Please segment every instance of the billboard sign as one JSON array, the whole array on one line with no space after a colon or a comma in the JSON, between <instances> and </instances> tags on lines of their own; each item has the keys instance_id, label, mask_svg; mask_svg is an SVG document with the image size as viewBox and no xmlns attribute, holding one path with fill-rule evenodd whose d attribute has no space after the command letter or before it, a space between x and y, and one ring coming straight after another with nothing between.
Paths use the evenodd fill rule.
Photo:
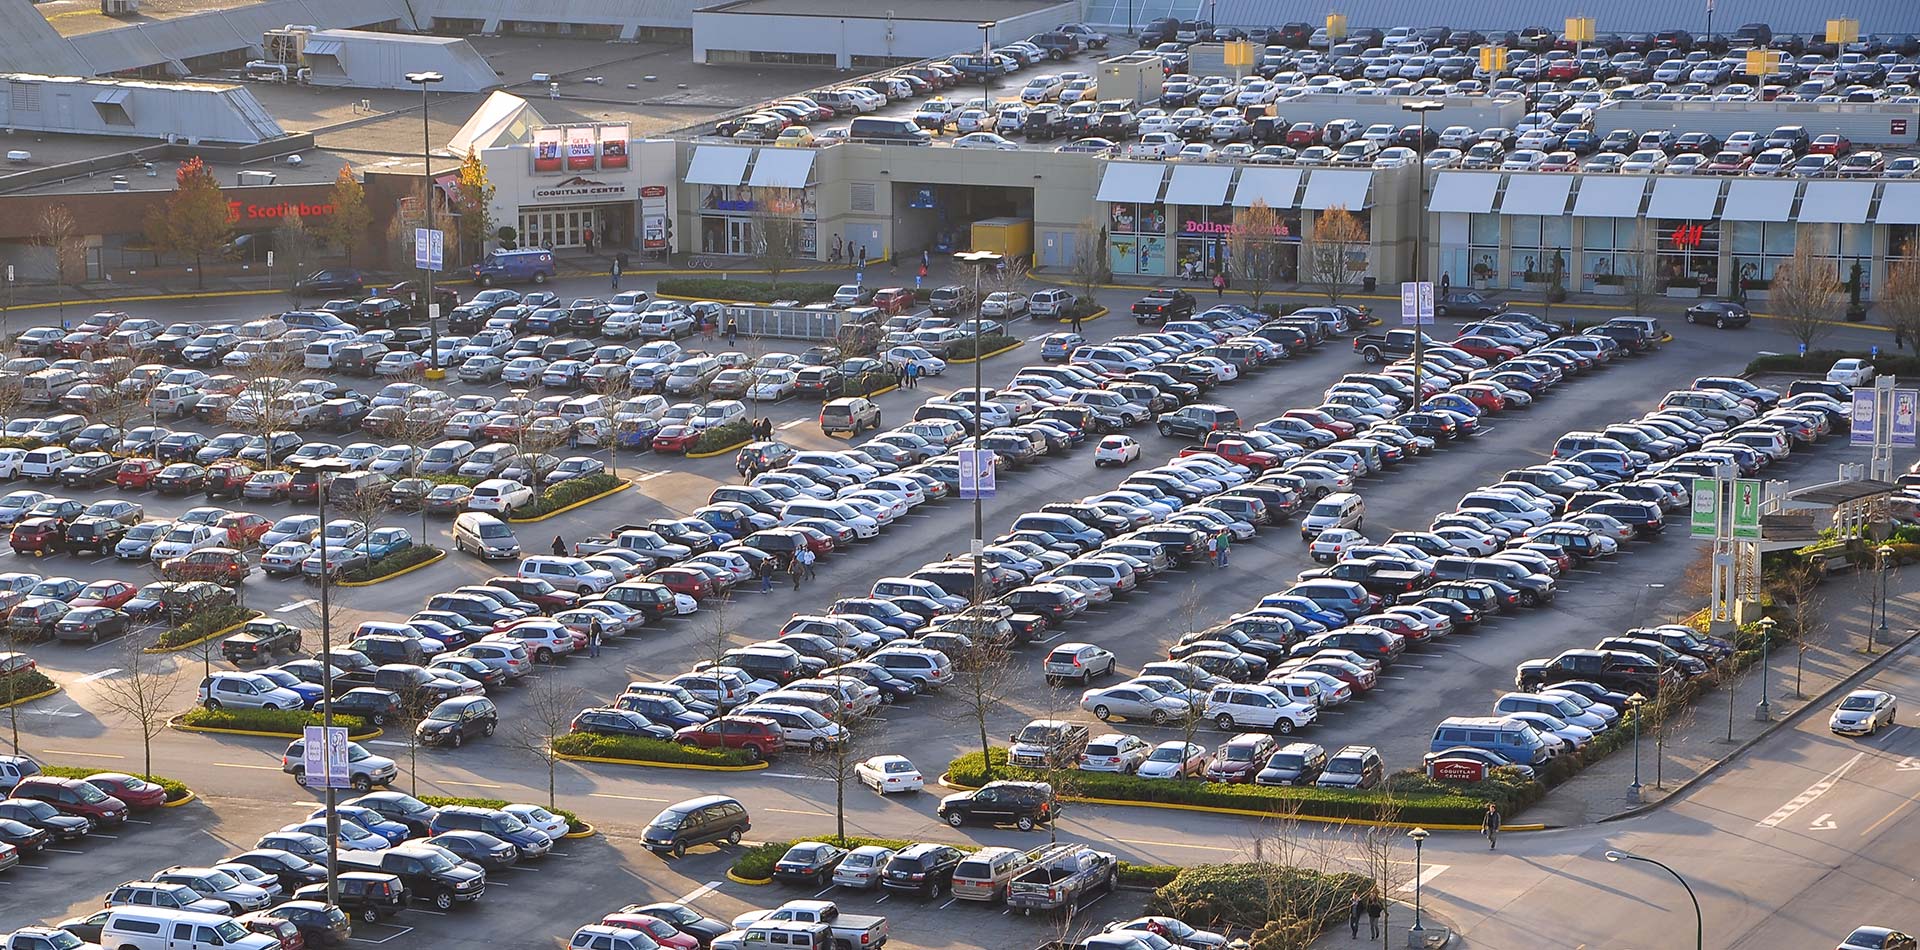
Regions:
<instances>
[{"instance_id":1,"label":"billboard sign","mask_svg":"<svg viewBox=\"0 0 1920 950\"><path fill-rule=\"evenodd\" d=\"M557 128L538 129L534 133L534 169L535 173L556 172L564 170L564 163L562 151L563 131Z\"/></svg>"},{"instance_id":2,"label":"billboard sign","mask_svg":"<svg viewBox=\"0 0 1920 950\"><path fill-rule=\"evenodd\" d=\"M584 126L582 127L570 127L565 130L566 152L566 168L572 171L593 170L596 166L596 143L595 128Z\"/></svg>"},{"instance_id":3,"label":"billboard sign","mask_svg":"<svg viewBox=\"0 0 1920 950\"><path fill-rule=\"evenodd\" d=\"M600 167L604 169L625 168L629 165L628 151L630 131L629 126L624 124L599 126L600 157Z\"/></svg>"}]
</instances>

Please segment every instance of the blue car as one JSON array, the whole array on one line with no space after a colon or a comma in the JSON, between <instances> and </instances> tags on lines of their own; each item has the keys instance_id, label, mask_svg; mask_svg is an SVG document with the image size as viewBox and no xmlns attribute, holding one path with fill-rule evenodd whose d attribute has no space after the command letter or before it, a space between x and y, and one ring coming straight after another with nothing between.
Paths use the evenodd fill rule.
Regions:
<instances>
[{"instance_id":1,"label":"blue car","mask_svg":"<svg viewBox=\"0 0 1920 950\"><path fill-rule=\"evenodd\" d=\"M1443 409L1462 414L1478 419L1482 414L1481 409L1465 397L1455 393L1441 393L1430 398L1422 408L1428 410Z\"/></svg>"},{"instance_id":2,"label":"blue car","mask_svg":"<svg viewBox=\"0 0 1920 950\"><path fill-rule=\"evenodd\" d=\"M342 821L351 822L364 830L380 836L391 844L397 844L409 838L409 830L406 825L393 821L366 807L348 804L339 804L336 809ZM325 819L325 809L321 807L308 816L312 819Z\"/></svg>"},{"instance_id":3,"label":"blue car","mask_svg":"<svg viewBox=\"0 0 1920 950\"><path fill-rule=\"evenodd\" d=\"M1302 596L1275 594L1263 598L1260 606L1274 606L1286 609L1322 625L1329 630L1347 625L1347 618L1345 614L1324 607L1314 601Z\"/></svg>"},{"instance_id":4,"label":"blue car","mask_svg":"<svg viewBox=\"0 0 1920 950\"><path fill-rule=\"evenodd\" d=\"M374 530L365 541L354 547L354 554L366 556L371 560L378 560L412 546L413 540L408 530L401 527L381 527Z\"/></svg>"},{"instance_id":5,"label":"blue car","mask_svg":"<svg viewBox=\"0 0 1920 950\"><path fill-rule=\"evenodd\" d=\"M309 683L284 670L269 667L258 672L278 685L298 694L305 708L311 708L323 698L325 691L317 684Z\"/></svg>"}]
</instances>

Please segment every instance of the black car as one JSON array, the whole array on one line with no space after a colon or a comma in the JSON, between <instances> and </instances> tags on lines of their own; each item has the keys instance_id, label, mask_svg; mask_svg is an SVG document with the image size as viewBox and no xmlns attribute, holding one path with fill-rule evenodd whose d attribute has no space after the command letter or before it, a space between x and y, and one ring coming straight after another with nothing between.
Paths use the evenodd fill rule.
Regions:
<instances>
[{"instance_id":1,"label":"black car","mask_svg":"<svg viewBox=\"0 0 1920 950\"><path fill-rule=\"evenodd\" d=\"M33 827L17 820L0 818L0 842L18 849L22 856L29 856L37 853L47 847L53 836L51 832L45 829Z\"/></svg>"},{"instance_id":2,"label":"black car","mask_svg":"<svg viewBox=\"0 0 1920 950\"><path fill-rule=\"evenodd\" d=\"M1745 327L1751 323L1752 316L1745 306L1739 303L1724 301L1702 301L1685 310L1685 321L1690 324L1708 324L1721 329Z\"/></svg>"},{"instance_id":3,"label":"black car","mask_svg":"<svg viewBox=\"0 0 1920 950\"><path fill-rule=\"evenodd\" d=\"M294 925L303 938L306 947L329 950L346 946L351 936L351 925L344 908L327 904L321 901L295 900L279 904L270 911L271 916L285 920Z\"/></svg>"},{"instance_id":4,"label":"black car","mask_svg":"<svg viewBox=\"0 0 1920 950\"><path fill-rule=\"evenodd\" d=\"M445 700L435 706L416 727L416 734L421 742L431 745L450 745L457 748L468 738L491 736L498 725L498 712L492 701L483 696L461 696Z\"/></svg>"},{"instance_id":5,"label":"black car","mask_svg":"<svg viewBox=\"0 0 1920 950\"><path fill-rule=\"evenodd\" d=\"M466 861L478 865L487 870L497 870L511 867L518 861L519 849L511 843L484 832L475 830L449 830L427 839L426 843L447 849Z\"/></svg>"},{"instance_id":6,"label":"black car","mask_svg":"<svg viewBox=\"0 0 1920 950\"><path fill-rule=\"evenodd\" d=\"M333 268L318 271L295 282L293 292L296 299L312 296L323 296L358 295L365 290L365 278L358 270L343 268Z\"/></svg>"},{"instance_id":7,"label":"black car","mask_svg":"<svg viewBox=\"0 0 1920 950\"><path fill-rule=\"evenodd\" d=\"M960 827L970 821L997 825L1012 824L1024 831L1031 830L1038 825L1055 820L1061 807L1051 786L1040 782L997 781L989 783L978 790L945 796L936 810L939 817L953 827Z\"/></svg>"},{"instance_id":8,"label":"black car","mask_svg":"<svg viewBox=\"0 0 1920 950\"><path fill-rule=\"evenodd\" d=\"M804 841L793 845L775 864L771 874L776 880L799 883L812 884L829 878L847 853L846 849L827 843L815 841Z\"/></svg>"},{"instance_id":9,"label":"black car","mask_svg":"<svg viewBox=\"0 0 1920 950\"><path fill-rule=\"evenodd\" d=\"M1441 296L1435 307L1438 316L1447 318L1482 319L1505 312L1510 308L1507 303L1492 300L1475 291L1460 291L1456 290Z\"/></svg>"},{"instance_id":10,"label":"black car","mask_svg":"<svg viewBox=\"0 0 1920 950\"><path fill-rule=\"evenodd\" d=\"M39 800L10 798L0 801L0 819L9 819L33 828L49 832L55 840L67 841L84 837L91 831L93 824L91 820L81 816L64 814L51 804Z\"/></svg>"},{"instance_id":11,"label":"black car","mask_svg":"<svg viewBox=\"0 0 1920 950\"><path fill-rule=\"evenodd\" d=\"M392 874L374 872L346 871L337 876L339 906L343 912L351 913L366 923L374 923L393 916L406 906L407 891L400 878ZM327 884L321 883L299 888L293 895L296 901L325 902L327 895Z\"/></svg>"},{"instance_id":12,"label":"black car","mask_svg":"<svg viewBox=\"0 0 1920 950\"><path fill-rule=\"evenodd\" d=\"M284 891L291 892L309 884L324 882L327 876L324 865L309 861L297 855L279 849L263 848L250 851L228 858L224 863L243 864L274 876L281 885Z\"/></svg>"},{"instance_id":13,"label":"black car","mask_svg":"<svg viewBox=\"0 0 1920 950\"><path fill-rule=\"evenodd\" d=\"M594 735L659 739L665 741L672 740L674 733L673 729L654 723L641 713L632 710L613 708L595 708L583 710L575 716L570 725L570 731Z\"/></svg>"},{"instance_id":14,"label":"black car","mask_svg":"<svg viewBox=\"0 0 1920 950\"><path fill-rule=\"evenodd\" d=\"M437 817L437 809L403 793L389 790L372 792L350 800L346 804L362 807L379 814L385 819L407 826L410 835L417 836L430 834L432 821Z\"/></svg>"},{"instance_id":15,"label":"black car","mask_svg":"<svg viewBox=\"0 0 1920 950\"><path fill-rule=\"evenodd\" d=\"M63 547L69 554L92 553L100 555L110 554L128 530L128 526L114 518L82 515L69 525L63 539Z\"/></svg>"},{"instance_id":16,"label":"black car","mask_svg":"<svg viewBox=\"0 0 1920 950\"><path fill-rule=\"evenodd\" d=\"M881 875L881 885L889 891L903 891L930 898L951 889L953 872L965 855L955 847L941 844L919 843L909 846L895 853L884 865Z\"/></svg>"}]
</instances>

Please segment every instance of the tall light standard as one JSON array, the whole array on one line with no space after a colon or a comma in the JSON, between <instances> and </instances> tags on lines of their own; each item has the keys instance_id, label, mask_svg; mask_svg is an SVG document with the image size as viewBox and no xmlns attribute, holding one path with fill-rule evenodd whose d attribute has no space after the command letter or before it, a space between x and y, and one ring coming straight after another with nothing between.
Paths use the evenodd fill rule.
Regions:
<instances>
[{"instance_id":1,"label":"tall light standard","mask_svg":"<svg viewBox=\"0 0 1920 950\"><path fill-rule=\"evenodd\" d=\"M1688 882L1674 869L1659 861L1610 848L1605 854L1606 860L1614 864L1624 860L1646 863L1661 868L1680 882L1692 901L1696 917L1696 950L1703 950L1704 923L1698 899Z\"/></svg>"},{"instance_id":2,"label":"tall light standard","mask_svg":"<svg viewBox=\"0 0 1920 950\"><path fill-rule=\"evenodd\" d=\"M433 71L406 73L406 81L419 85L422 91L423 177L425 184L425 227L430 234L435 227L433 204L433 180L431 172L431 136L429 122L428 92L431 86L445 80L442 75ZM430 259L427 266L423 266L423 303L429 323L429 372L437 378L442 372L438 344L438 307L433 298L433 272Z\"/></svg>"},{"instance_id":3,"label":"tall light standard","mask_svg":"<svg viewBox=\"0 0 1920 950\"><path fill-rule=\"evenodd\" d=\"M1879 613L1878 627L1879 639L1887 642L1888 631L1887 618L1887 597L1886 568L1895 550L1889 545L1882 544L1876 548ZM1869 625L1868 653L1873 654L1875 647L1875 638L1873 626Z\"/></svg>"},{"instance_id":4,"label":"tall light standard","mask_svg":"<svg viewBox=\"0 0 1920 950\"><path fill-rule=\"evenodd\" d=\"M1426 143L1428 113L1444 108L1444 102L1423 99L1402 103L1402 109L1418 115L1419 133L1416 142L1416 221L1414 247L1413 280L1417 282L1424 279L1426 271L1424 255L1424 234L1426 226L1426 206L1424 193L1425 171L1424 159ZM1426 331L1420 321L1416 296L1416 309L1413 360L1413 405L1416 409L1423 404L1424 339Z\"/></svg>"},{"instance_id":5,"label":"tall light standard","mask_svg":"<svg viewBox=\"0 0 1920 950\"><path fill-rule=\"evenodd\" d=\"M1407 833L1407 837L1414 841L1416 849L1416 875L1414 881L1416 901L1416 913L1414 925L1411 929L1416 932L1423 931L1422 914L1422 846L1430 833L1422 827L1416 827Z\"/></svg>"},{"instance_id":6,"label":"tall light standard","mask_svg":"<svg viewBox=\"0 0 1920 950\"><path fill-rule=\"evenodd\" d=\"M974 304L973 350L974 384L972 394L973 429L972 436L974 474L973 531L971 550L973 577L971 605L977 610L984 599L984 577L983 556L984 538L983 501L978 474L982 451L981 442L984 426L982 364L980 345L983 319L980 312L982 276L986 268L998 264L1003 255L992 251L957 252L954 257L963 264L971 264L974 269Z\"/></svg>"},{"instance_id":7,"label":"tall light standard","mask_svg":"<svg viewBox=\"0 0 1920 950\"><path fill-rule=\"evenodd\" d=\"M1763 617L1758 623L1762 637L1761 692L1761 696L1755 710L1755 719L1761 721L1771 721L1771 707L1769 697L1768 661L1770 646L1771 633L1777 623L1772 617Z\"/></svg>"},{"instance_id":8,"label":"tall light standard","mask_svg":"<svg viewBox=\"0 0 1920 950\"><path fill-rule=\"evenodd\" d=\"M992 71L989 64L993 62L991 48L991 32L997 25L997 21L985 21L976 25L982 35L982 66L981 73L983 89L982 112L988 114L991 126L992 102L991 91ZM956 136L958 131L956 119Z\"/></svg>"},{"instance_id":9,"label":"tall light standard","mask_svg":"<svg viewBox=\"0 0 1920 950\"><path fill-rule=\"evenodd\" d=\"M323 737L330 736L334 724L331 652L331 626L330 589L333 581L327 534L324 528L327 522L327 505L331 478L337 471L321 462L302 464L301 469L315 472L316 479L317 516L322 527L318 540L321 569L319 598L322 644L320 668L322 693L320 705L322 717ZM329 767L323 775L324 793L327 887L328 904L338 904L338 845L340 837L340 820L337 808L337 788Z\"/></svg>"},{"instance_id":10,"label":"tall light standard","mask_svg":"<svg viewBox=\"0 0 1920 950\"><path fill-rule=\"evenodd\" d=\"M1640 732L1641 711L1646 701L1646 697L1637 692L1627 698L1627 705L1633 716L1634 736L1634 779L1631 788L1637 792L1643 787L1641 779Z\"/></svg>"}]
</instances>

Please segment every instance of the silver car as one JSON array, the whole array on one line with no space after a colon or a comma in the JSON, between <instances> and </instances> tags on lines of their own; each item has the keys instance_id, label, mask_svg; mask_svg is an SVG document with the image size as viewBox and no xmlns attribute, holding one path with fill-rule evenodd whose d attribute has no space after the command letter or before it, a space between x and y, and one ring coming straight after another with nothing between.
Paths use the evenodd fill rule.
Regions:
<instances>
[{"instance_id":1,"label":"silver car","mask_svg":"<svg viewBox=\"0 0 1920 950\"><path fill-rule=\"evenodd\" d=\"M1117 716L1160 724L1188 716L1192 711L1187 701L1165 695L1147 685L1131 682L1087 690L1081 695L1080 706L1105 722Z\"/></svg>"}]
</instances>

